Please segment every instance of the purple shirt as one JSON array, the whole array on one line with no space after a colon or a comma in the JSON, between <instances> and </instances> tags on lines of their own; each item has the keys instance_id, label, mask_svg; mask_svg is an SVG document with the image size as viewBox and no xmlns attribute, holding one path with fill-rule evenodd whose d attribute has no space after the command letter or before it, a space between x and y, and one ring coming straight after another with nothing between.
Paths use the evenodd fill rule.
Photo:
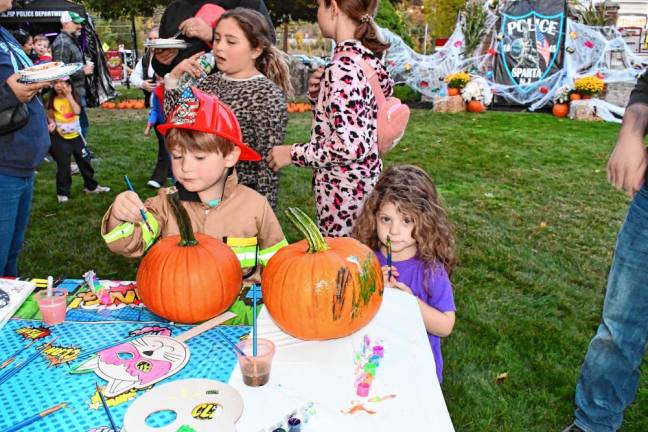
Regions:
<instances>
[{"instance_id":1,"label":"purple shirt","mask_svg":"<svg viewBox=\"0 0 648 432\"><path fill-rule=\"evenodd\" d=\"M441 265L437 265L434 270L429 272L429 280L427 285L429 293L426 293L424 282L425 264L419 259L415 257L410 259L398 262L394 261L391 265L396 268L399 274L398 281L405 284L410 287L414 295L430 306L442 312L456 311L455 307L451 283L445 268ZM436 365L436 371L439 382L442 383L443 360L441 350L441 342L439 337L428 333L428 337L433 353ZM379 251L375 252L382 266L387 265L387 258Z\"/></svg>"}]
</instances>

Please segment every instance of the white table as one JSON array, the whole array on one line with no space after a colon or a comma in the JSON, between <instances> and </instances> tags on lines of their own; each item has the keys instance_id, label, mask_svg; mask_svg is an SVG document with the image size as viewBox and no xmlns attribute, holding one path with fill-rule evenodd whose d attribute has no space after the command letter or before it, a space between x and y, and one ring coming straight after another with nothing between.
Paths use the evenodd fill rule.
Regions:
<instances>
[{"instance_id":1,"label":"white table","mask_svg":"<svg viewBox=\"0 0 648 432\"><path fill-rule=\"evenodd\" d=\"M254 432L265 431L295 409L310 401L314 402L317 413L302 427L303 432L382 431L455 431L452 424L435 371L435 364L417 302L413 296L394 289L386 289L381 309L371 323L353 335L339 339L320 342L306 342L288 336L276 326L265 309L260 314L258 322L259 337L272 340L277 345L269 383L262 387L249 387L243 384L240 369L236 367L229 382L242 394L245 406L243 414L236 426L238 432ZM396 398L377 403L365 403L366 407L377 412L373 415L361 412L350 415L340 412L349 408L352 400L362 400L356 396L353 353L361 348L364 335L368 335L373 341L381 339L386 353L376 373L376 378L372 384L370 396L396 394Z\"/></svg>"}]
</instances>

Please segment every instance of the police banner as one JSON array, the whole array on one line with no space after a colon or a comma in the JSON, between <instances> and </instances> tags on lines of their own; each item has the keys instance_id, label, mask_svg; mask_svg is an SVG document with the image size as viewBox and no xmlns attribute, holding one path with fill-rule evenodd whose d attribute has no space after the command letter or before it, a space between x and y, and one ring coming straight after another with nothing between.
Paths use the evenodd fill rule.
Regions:
<instances>
[{"instance_id":1,"label":"police banner","mask_svg":"<svg viewBox=\"0 0 648 432\"><path fill-rule=\"evenodd\" d=\"M495 67L495 81L501 84L516 86L520 91L527 93L535 89L544 78L557 72L562 68L563 56L564 37L566 22L566 2L562 0L514 0L506 3L501 10L498 38L498 55Z\"/></svg>"}]
</instances>

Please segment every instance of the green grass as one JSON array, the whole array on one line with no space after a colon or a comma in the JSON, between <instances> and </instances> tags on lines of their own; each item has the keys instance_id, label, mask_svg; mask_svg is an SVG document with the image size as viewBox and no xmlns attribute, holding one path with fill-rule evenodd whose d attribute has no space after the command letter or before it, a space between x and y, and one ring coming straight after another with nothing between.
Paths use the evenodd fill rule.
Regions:
<instances>
[{"instance_id":1,"label":"green grass","mask_svg":"<svg viewBox=\"0 0 648 432\"><path fill-rule=\"evenodd\" d=\"M386 165L415 162L425 168L436 181L456 228L460 262L453 279L458 310L455 331L444 343L446 366L443 390L456 431L558 431L572 420L574 384L589 341L598 325L606 280L615 239L628 204L627 198L606 183L605 164L619 128L615 125L561 120L542 114L499 113L446 115L414 110L406 138L386 159ZM42 277L48 275L76 277L93 267L101 278L134 279L137 263L108 253L99 234L100 220L115 194L87 197L82 192L81 179L75 176L71 200L65 206L56 203L54 178L55 166L46 163L37 176L33 215L20 265L22 275ZM154 138L144 138L145 112L92 110L91 146L100 160L95 163L99 181L113 188L115 193L124 189L123 175L127 173L142 196L153 195L145 186L157 153ZM281 173L280 207L299 206L314 214L309 171L290 168ZM639 395L627 413L623 431L648 431L648 375L645 361ZM307 140L310 124L309 114L291 115L287 142ZM290 241L298 238L281 212L279 217ZM498 384L494 378L507 371L508 379Z\"/></svg>"}]
</instances>

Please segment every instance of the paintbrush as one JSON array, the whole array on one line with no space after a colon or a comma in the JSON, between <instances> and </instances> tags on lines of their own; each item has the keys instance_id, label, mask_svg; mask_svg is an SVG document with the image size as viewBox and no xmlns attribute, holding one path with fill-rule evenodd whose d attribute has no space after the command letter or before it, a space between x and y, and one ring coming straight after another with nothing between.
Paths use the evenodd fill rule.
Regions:
<instances>
[{"instance_id":1,"label":"paintbrush","mask_svg":"<svg viewBox=\"0 0 648 432\"><path fill-rule=\"evenodd\" d=\"M34 339L23 347L18 350L14 353L1 364L0 365L0 369L2 369L6 367L14 361L20 353L21 353L32 346L36 341L36 339Z\"/></svg>"},{"instance_id":2,"label":"paintbrush","mask_svg":"<svg viewBox=\"0 0 648 432\"><path fill-rule=\"evenodd\" d=\"M111 414L108 406L104 396L100 388L99 387L98 383L95 383L97 392L99 396L104 409L106 413L113 431L116 432L118 431L113 418Z\"/></svg>"},{"instance_id":3,"label":"paintbrush","mask_svg":"<svg viewBox=\"0 0 648 432\"><path fill-rule=\"evenodd\" d=\"M25 360L21 363L16 365L12 368L6 371L0 378L0 385L2 385L26 366L29 364L42 354L42 353L49 348L56 339L54 338L40 349Z\"/></svg>"},{"instance_id":4,"label":"paintbrush","mask_svg":"<svg viewBox=\"0 0 648 432\"><path fill-rule=\"evenodd\" d=\"M141 215L144 222L152 235L154 234L154 232L152 228L146 218L146 213L144 209L139 209L140 215ZM128 189L134 193L136 193L127 175L126 176L125 174L124 179L127 185Z\"/></svg>"},{"instance_id":5,"label":"paintbrush","mask_svg":"<svg viewBox=\"0 0 648 432\"><path fill-rule=\"evenodd\" d=\"M219 329L217 329L219 328L215 329L216 333L217 334L229 345L237 352L242 356L246 357L246 354L234 343Z\"/></svg>"},{"instance_id":6,"label":"paintbrush","mask_svg":"<svg viewBox=\"0 0 648 432\"><path fill-rule=\"evenodd\" d=\"M25 427L34 423L49 415L54 413L59 410L67 406L67 402L63 402L53 406L39 413L16 424L7 428L2 430L1 432L13 432L25 428Z\"/></svg>"},{"instance_id":7,"label":"paintbrush","mask_svg":"<svg viewBox=\"0 0 648 432\"><path fill-rule=\"evenodd\" d=\"M392 244L391 239L388 235L387 238L387 255L388 275L388 280L389 282L392 278Z\"/></svg>"}]
</instances>

